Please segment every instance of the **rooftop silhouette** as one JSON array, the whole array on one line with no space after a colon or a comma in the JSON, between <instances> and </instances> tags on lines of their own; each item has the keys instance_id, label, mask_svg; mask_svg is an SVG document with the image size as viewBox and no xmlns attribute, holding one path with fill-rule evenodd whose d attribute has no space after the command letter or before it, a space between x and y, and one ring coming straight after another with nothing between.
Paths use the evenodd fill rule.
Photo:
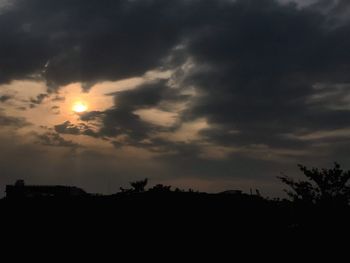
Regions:
<instances>
[{"instance_id":1,"label":"rooftop silhouette","mask_svg":"<svg viewBox=\"0 0 350 263\"><path fill-rule=\"evenodd\" d=\"M26 185L24 180L17 180L15 184L6 186L6 198L14 199L25 198L35 198L39 197L44 198L58 198L69 197L84 196L88 194L85 191L77 187L71 186L66 186L56 185L52 186L48 185Z\"/></svg>"}]
</instances>

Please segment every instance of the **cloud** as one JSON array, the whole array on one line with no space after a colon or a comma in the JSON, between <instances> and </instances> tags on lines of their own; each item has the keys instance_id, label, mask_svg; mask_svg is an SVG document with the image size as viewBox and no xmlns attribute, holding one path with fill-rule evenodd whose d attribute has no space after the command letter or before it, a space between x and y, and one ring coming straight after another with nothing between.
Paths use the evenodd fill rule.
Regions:
<instances>
[{"instance_id":1,"label":"cloud","mask_svg":"<svg viewBox=\"0 0 350 263\"><path fill-rule=\"evenodd\" d=\"M55 102L60 102L65 101L65 97L57 95L51 100Z\"/></svg>"},{"instance_id":2,"label":"cloud","mask_svg":"<svg viewBox=\"0 0 350 263\"><path fill-rule=\"evenodd\" d=\"M75 124L74 124L69 121L65 121L64 123L60 124L54 126L54 130L58 133L60 134L79 135L85 135L95 137L95 138L103 136L94 131L91 127L83 123Z\"/></svg>"},{"instance_id":3,"label":"cloud","mask_svg":"<svg viewBox=\"0 0 350 263\"><path fill-rule=\"evenodd\" d=\"M28 122L23 118L16 117L10 116L7 115L0 110L0 127L8 127L16 129L22 128L29 125L31 124Z\"/></svg>"},{"instance_id":4,"label":"cloud","mask_svg":"<svg viewBox=\"0 0 350 263\"><path fill-rule=\"evenodd\" d=\"M202 143L241 148L253 145L266 145L272 151L281 152L281 149L304 150L311 146L311 142L282 135L289 133L295 134L302 130L313 132L332 129L343 129L347 124L350 114L348 108L333 109L311 106L310 101L321 92L314 88L316 83L324 83L334 90L334 83L345 83L349 83L350 57L346 47L350 44L350 26L346 23L334 25L333 19L335 12L323 12L321 0L304 6L287 5L271 0L247 0L223 1L175 1L170 4L161 4L157 1L145 2L135 1L128 7L136 12L137 8L154 8L163 15L168 12L166 8L176 6L175 10L186 10L180 15L168 16L168 21L175 17L181 19L172 34L177 35L162 55L158 66L170 67L174 72L170 79L140 86L135 89L114 93L115 103L114 107L102 112L95 111L81 115L81 121L99 121L100 129L96 132L102 137L127 136L136 145L146 147L157 145L155 139L159 133L171 133L165 141L172 145L171 139L177 134L186 123L192 124L201 119L206 120L207 126L198 131ZM154 122L141 118L138 112L148 109L160 109L165 103L185 101L186 105L179 113L179 121L170 127L160 127ZM182 92L194 88L194 94L184 96ZM142 141L148 141L146 146ZM327 98L328 102L333 98Z\"/></svg>"},{"instance_id":5,"label":"cloud","mask_svg":"<svg viewBox=\"0 0 350 263\"><path fill-rule=\"evenodd\" d=\"M115 104L119 109L132 110L145 108L149 108L156 105L161 102L164 98L164 96L168 89L165 81L157 81L159 82L149 84L145 84L140 86L135 89L114 93Z\"/></svg>"},{"instance_id":6,"label":"cloud","mask_svg":"<svg viewBox=\"0 0 350 263\"><path fill-rule=\"evenodd\" d=\"M171 129L173 127L158 125L141 118L136 112L143 109L151 109L158 106L160 103L176 101L184 97L175 90L171 90L165 81L161 80L155 82L143 84L134 89L108 94L114 97L114 107L103 111L93 111L80 114L80 119L83 123L76 125L68 121L54 127L56 132L63 134L81 135L82 134L94 137L107 138L112 138L118 136L128 136L131 141L136 144L144 140L150 139L151 135L160 131Z\"/></svg>"},{"instance_id":7,"label":"cloud","mask_svg":"<svg viewBox=\"0 0 350 263\"><path fill-rule=\"evenodd\" d=\"M13 98L13 96L9 95L3 95L1 96L0 97L0 102L3 103Z\"/></svg>"},{"instance_id":8,"label":"cloud","mask_svg":"<svg viewBox=\"0 0 350 263\"><path fill-rule=\"evenodd\" d=\"M51 132L47 132L43 134L37 134L37 143L43 145L48 146L63 147L74 148L81 147L80 145L69 140L66 140L57 133Z\"/></svg>"},{"instance_id":9,"label":"cloud","mask_svg":"<svg viewBox=\"0 0 350 263\"><path fill-rule=\"evenodd\" d=\"M76 126L68 121L65 122L61 124L57 125L54 126L56 132L61 133L67 134L71 134L75 135L80 134L80 129Z\"/></svg>"},{"instance_id":10,"label":"cloud","mask_svg":"<svg viewBox=\"0 0 350 263\"><path fill-rule=\"evenodd\" d=\"M107 80L114 80L141 75L149 70L160 66L160 62L179 39L182 29L179 25L181 19L180 15L184 6L177 2L151 1L131 1L121 0L100 2L96 0L91 0L88 4L82 0L71 2L65 2L49 0L13 0L13 8L9 9L0 16L0 32L2 36L0 47L2 59L0 65L0 82L7 82L13 79L32 78L39 75L44 77L52 88L62 85L80 81L90 86L94 83Z\"/></svg>"},{"instance_id":11,"label":"cloud","mask_svg":"<svg viewBox=\"0 0 350 263\"><path fill-rule=\"evenodd\" d=\"M42 93L38 95L37 94L36 98L31 98L30 101L31 105L29 105L33 108L37 105L41 104L44 100L45 99L49 97L49 94L45 93Z\"/></svg>"},{"instance_id":12,"label":"cloud","mask_svg":"<svg viewBox=\"0 0 350 263\"><path fill-rule=\"evenodd\" d=\"M186 49L194 64L193 69L186 73L183 84L195 86L199 96L196 96L182 116L184 121L206 118L210 127L202 132L209 142L224 145L240 146L254 144L264 144L274 147L298 148L303 149L310 146L306 143L280 136L284 133L295 132L301 129L312 131L332 129L341 129L347 126L350 112L348 109L327 109L309 105L310 99L320 93L313 88L316 83L349 83L350 58L346 48L350 43L350 27L347 23L333 28L328 15L320 12L312 5L301 10L292 5L280 5L275 1L263 1L237 1L233 4L218 5L203 14L208 24L195 32L188 40ZM214 13L220 13L220 19L214 20ZM326 103L332 103L332 97L328 97ZM334 86L329 88L334 91Z\"/></svg>"}]
</instances>

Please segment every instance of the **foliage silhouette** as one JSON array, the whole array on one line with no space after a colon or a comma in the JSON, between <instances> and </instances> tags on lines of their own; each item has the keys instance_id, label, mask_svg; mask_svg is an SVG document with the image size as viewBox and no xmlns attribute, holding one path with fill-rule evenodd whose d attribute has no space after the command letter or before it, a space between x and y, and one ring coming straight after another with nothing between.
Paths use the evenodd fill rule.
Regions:
<instances>
[{"instance_id":1,"label":"foliage silhouette","mask_svg":"<svg viewBox=\"0 0 350 263\"><path fill-rule=\"evenodd\" d=\"M132 182L130 182L130 184L133 188L133 192L137 193L141 193L145 191L145 188L148 182L148 178L146 178L143 180Z\"/></svg>"},{"instance_id":2,"label":"foliage silhouette","mask_svg":"<svg viewBox=\"0 0 350 263\"><path fill-rule=\"evenodd\" d=\"M160 184L158 184L148 190L151 192L155 192L160 193L171 192L171 186L167 186Z\"/></svg>"},{"instance_id":3,"label":"foliage silhouette","mask_svg":"<svg viewBox=\"0 0 350 263\"><path fill-rule=\"evenodd\" d=\"M125 225L129 223L142 221L157 227L160 222L181 222L192 229L199 222L219 226L224 233L231 232L233 236L239 231L255 233L261 231L290 234L311 231L323 233L328 230L341 232L345 229L350 229L350 210L348 204L350 197L350 187L347 183L350 179L350 171L343 171L336 162L333 169L309 169L302 165L298 166L308 180L297 181L286 176L277 177L292 189L286 192L293 198L294 202L284 199L270 199L261 195L259 190L250 189L250 194L237 190L231 190L218 193L209 193L199 192L192 189L184 190L161 184L146 189L148 179L130 182L130 189L120 188L121 192L109 195L86 194L78 196L58 196L54 198L45 196L32 196L31 194L19 199L7 198L0 200L0 208L7 210L7 214L19 213L18 219L30 213L39 215L48 209L58 218L65 218L67 214L71 215L80 216L85 219L94 217L109 221L111 229L115 227L115 222ZM30 187L16 183L17 187L30 191Z\"/></svg>"},{"instance_id":4,"label":"foliage silhouette","mask_svg":"<svg viewBox=\"0 0 350 263\"><path fill-rule=\"evenodd\" d=\"M333 168L329 169L321 169L315 168L309 169L305 166L299 164L298 167L308 179L307 181L296 181L293 179L286 176L279 176L278 178L292 189L293 191L285 190L289 196L293 198L294 201L303 201L309 203L326 205L327 204L348 205L350 197L350 187L348 184L350 177L350 171L343 171L338 163L335 162Z\"/></svg>"},{"instance_id":5,"label":"foliage silhouette","mask_svg":"<svg viewBox=\"0 0 350 263\"><path fill-rule=\"evenodd\" d=\"M146 179L142 180L128 183L130 184L132 188L126 189L122 187L120 187L121 193L141 193L145 192L145 188L148 182L148 178L144 178Z\"/></svg>"}]
</instances>

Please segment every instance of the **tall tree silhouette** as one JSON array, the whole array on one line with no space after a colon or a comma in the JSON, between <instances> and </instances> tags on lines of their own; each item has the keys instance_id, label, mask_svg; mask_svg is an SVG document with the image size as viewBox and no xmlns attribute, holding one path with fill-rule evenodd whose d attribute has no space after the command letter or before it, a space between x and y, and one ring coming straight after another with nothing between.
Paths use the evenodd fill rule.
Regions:
<instances>
[{"instance_id":1,"label":"tall tree silhouette","mask_svg":"<svg viewBox=\"0 0 350 263\"><path fill-rule=\"evenodd\" d=\"M305 166L299 164L298 166L307 178L307 181L296 181L293 179L286 176L279 176L278 178L287 185L292 188L292 191L286 190L287 194L295 200L302 200L308 202L325 204L329 203L336 204L334 203L347 205L350 197L350 187L348 184L350 177L350 171L343 171L338 163L335 162L333 168L329 169L321 169L315 168L309 169Z\"/></svg>"}]
</instances>

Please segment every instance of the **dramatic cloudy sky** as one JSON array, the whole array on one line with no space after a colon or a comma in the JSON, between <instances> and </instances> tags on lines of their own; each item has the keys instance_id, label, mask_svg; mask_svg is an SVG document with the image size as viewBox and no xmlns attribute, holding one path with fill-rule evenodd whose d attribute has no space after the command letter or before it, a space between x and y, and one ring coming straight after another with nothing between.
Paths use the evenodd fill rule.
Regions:
<instances>
[{"instance_id":1,"label":"dramatic cloudy sky","mask_svg":"<svg viewBox=\"0 0 350 263\"><path fill-rule=\"evenodd\" d=\"M62 0L0 0L0 191L2 196L5 185L21 177L31 184L62 184L77 185L91 192L112 193L131 181L148 177L152 184L160 183L212 192L238 188L247 191L251 188L259 188L264 195L279 196L282 187L276 179L280 172L293 176L298 174L296 163L326 167L336 160L350 169L350 2L346 0Z\"/></svg>"}]
</instances>

